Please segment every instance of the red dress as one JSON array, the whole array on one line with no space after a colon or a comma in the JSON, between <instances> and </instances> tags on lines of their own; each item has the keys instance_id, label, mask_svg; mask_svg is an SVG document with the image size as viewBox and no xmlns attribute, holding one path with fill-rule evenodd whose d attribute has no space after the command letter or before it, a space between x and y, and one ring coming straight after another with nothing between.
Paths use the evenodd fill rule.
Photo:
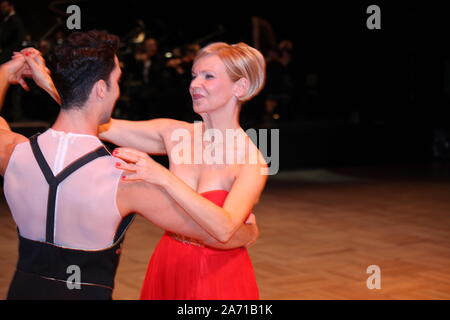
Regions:
<instances>
[{"instance_id":1,"label":"red dress","mask_svg":"<svg viewBox=\"0 0 450 320\"><path fill-rule=\"evenodd\" d=\"M259 293L251 261L246 248L238 248L230 250L219 250L182 242L173 238L166 232L163 236L155 249L148 266L144 282L141 291L140 299L147 300L252 300L259 299ZM223 190L215 190L202 193L203 196L219 206L223 205L228 192Z\"/></svg>"}]
</instances>

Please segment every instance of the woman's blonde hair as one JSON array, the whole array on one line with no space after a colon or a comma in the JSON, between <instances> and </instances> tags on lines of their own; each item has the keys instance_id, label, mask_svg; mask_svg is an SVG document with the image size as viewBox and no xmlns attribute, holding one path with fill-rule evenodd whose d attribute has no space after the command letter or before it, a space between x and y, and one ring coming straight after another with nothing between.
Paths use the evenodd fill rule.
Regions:
<instances>
[{"instance_id":1,"label":"woman's blonde hair","mask_svg":"<svg viewBox=\"0 0 450 320\"><path fill-rule=\"evenodd\" d=\"M266 71L265 73L266 64L263 55L256 49L242 42L232 45L222 42L216 42L203 47L198 53L194 61L194 65L199 59L208 55L217 55L222 61L231 80L235 82L242 78L246 78L249 82L249 87L247 93L243 96L238 98L242 101L248 101L259 93L262 89L265 83Z\"/></svg>"}]
</instances>

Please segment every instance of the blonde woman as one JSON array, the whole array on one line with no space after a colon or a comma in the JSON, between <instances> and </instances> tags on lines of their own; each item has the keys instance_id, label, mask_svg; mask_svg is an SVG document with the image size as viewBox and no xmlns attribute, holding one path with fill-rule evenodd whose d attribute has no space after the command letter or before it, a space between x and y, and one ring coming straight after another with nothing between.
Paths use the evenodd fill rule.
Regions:
<instances>
[{"instance_id":1,"label":"blonde woman","mask_svg":"<svg viewBox=\"0 0 450 320\"><path fill-rule=\"evenodd\" d=\"M146 121L134 121L114 120L101 128L100 137L125 148L116 148L114 155L125 160L128 164L117 164L117 168L128 173L122 177L124 181L142 180L161 187L201 226L220 241L226 242L242 224L251 219L252 208L258 201L267 180L267 164L257 148L239 125L239 115L243 104L259 93L265 83L265 61L260 52L244 43L231 45L224 43L213 43L200 50L193 64L190 88L194 111L202 117L203 122L189 123L168 119L158 119ZM176 234L166 232L158 244L150 260L141 292L141 299L259 299L259 294L253 268L246 248L219 250L206 247L199 241ZM168 154L170 166L169 170L152 160L147 154Z\"/></svg>"}]
</instances>

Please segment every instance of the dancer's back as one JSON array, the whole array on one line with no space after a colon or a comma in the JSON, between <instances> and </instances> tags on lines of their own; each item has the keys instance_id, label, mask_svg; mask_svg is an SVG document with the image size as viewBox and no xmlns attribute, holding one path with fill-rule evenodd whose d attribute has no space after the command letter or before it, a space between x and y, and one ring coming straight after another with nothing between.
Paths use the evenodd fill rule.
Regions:
<instances>
[{"instance_id":1,"label":"dancer's back","mask_svg":"<svg viewBox=\"0 0 450 320\"><path fill-rule=\"evenodd\" d=\"M79 249L102 249L112 244L117 227L122 219L116 205L116 194L121 172L114 168L115 160L111 157L100 157L79 169L62 181L57 190L55 212L54 243L60 246ZM14 219L22 236L31 240L45 241L48 196L49 186L34 156L29 141L16 146L5 174L5 180L4 191ZM55 176L72 162L102 145L99 139L95 136L66 133L50 129L38 137L38 142L47 163Z\"/></svg>"},{"instance_id":2,"label":"dancer's back","mask_svg":"<svg viewBox=\"0 0 450 320\"><path fill-rule=\"evenodd\" d=\"M43 134L17 145L12 154L5 175L4 190L6 198L19 231L19 257L16 270L8 292L8 299L111 299L114 286L114 280L119 260L124 232L132 217L123 220L116 205L116 196L121 172L113 167L115 161L96 136L67 133L50 129Z\"/></svg>"}]
</instances>

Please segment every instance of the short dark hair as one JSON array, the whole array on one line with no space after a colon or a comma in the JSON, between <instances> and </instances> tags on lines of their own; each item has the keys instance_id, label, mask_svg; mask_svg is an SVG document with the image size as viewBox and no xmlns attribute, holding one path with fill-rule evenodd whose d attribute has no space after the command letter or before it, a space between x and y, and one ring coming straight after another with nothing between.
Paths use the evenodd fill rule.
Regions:
<instances>
[{"instance_id":1,"label":"short dark hair","mask_svg":"<svg viewBox=\"0 0 450 320\"><path fill-rule=\"evenodd\" d=\"M52 78L61 98L61 108L65 109L80 108L85 104L95 83L100 80L104 80L109 88L110 73L114 70L115 64L115 57L119 44L119 37L102 31L93 30L86 32L75 32L70 34L60 46L56 47L52 59Z\"/></svg>"}]
</instances>

